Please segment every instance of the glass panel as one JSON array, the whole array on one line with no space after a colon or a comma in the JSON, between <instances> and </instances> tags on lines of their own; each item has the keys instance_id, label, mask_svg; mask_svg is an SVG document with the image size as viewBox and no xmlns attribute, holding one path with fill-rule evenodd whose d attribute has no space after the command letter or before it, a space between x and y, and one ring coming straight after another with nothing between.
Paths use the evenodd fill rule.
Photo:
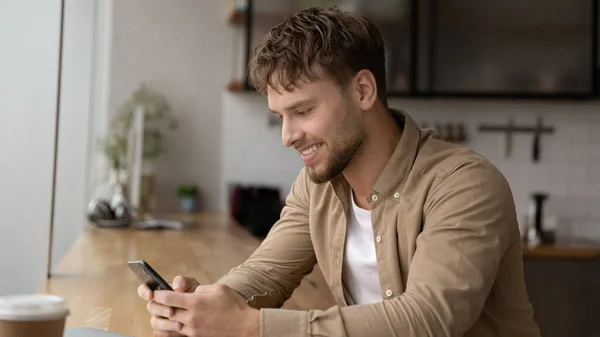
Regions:
<instances>
[{"instance_id":1,"label":"glass panel","mask_svg":"<svg viewBox=\"0 0 600 337\"><path fill-rule=\"evenodd\" d=\"M417 17L418 30L417 41L417 58L416 62L417 68L417 77L416 81L417 91L421 93L430 93L432 86L432 77L433 73L431 70L433 66L432 60L431 41L433 25L432 24L432 11L433 7L431 2L436 0L422 0L418 2Z\"/></svg>"},{"instance_id":2,"label":"glass panel","mask_svg":"<svg viewBox=\"0 0 600 337\"><path fill-rule=\"evenodd\" d=\"M58 135L56 166L56 177L53 221L54 223L51 247L51 272L55 269L78 237L87 222L85 215L89 200L88 187L88 168L92 159L91 141L96 146L90 121L94 121L92 111L94 104L94 88L97 83L95 65L98 59L102 59L102 50L96 49L100 44L96 39L96 28L101 27L100 15L99 4L90 0L64 0L64 18L63 35L59 108L60 113ZM94 156L101 151L94 151Z\"/></svg>"},{"instance_id":3,"label":"glass panel","mask_svg":"<svg viewBox=\"0 0 600 337\"><path fill-rule=\"evenodd\" d=\"M531 93L535 94L570 93L588 93L591 87L591 4L591 0L524 0L439 0L434 2L436 15L433 19L435 31L433 90L438 92L499 93Z\"/></svg>"},{"instance_id":4,"label":"glass panel","mask_svg":"<svg viewBox=\"0 0 600 337\"><path fill-rule=\"evenodd\" d=\"M299 10L313 6L336 6L341 9L360 13L371 19L377 25L381 32L386 46L386 57L387 87L390 92L408 92L410 57L410 0L380 0L376 1L358 0L253 0L253 12L250 47L252 57L255 48L269 31L287 17Z\"/></svg>"}]
</instances>

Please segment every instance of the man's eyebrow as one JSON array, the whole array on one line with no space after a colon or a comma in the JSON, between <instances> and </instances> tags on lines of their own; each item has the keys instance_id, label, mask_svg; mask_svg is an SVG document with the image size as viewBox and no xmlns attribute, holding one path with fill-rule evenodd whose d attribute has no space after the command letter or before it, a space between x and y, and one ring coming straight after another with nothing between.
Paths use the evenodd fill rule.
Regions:
<instances>
[{"instance_id":1,"label":"man's eyebrow","mask_svg":"<svg viewBox=\"0 0 600 337\"><path fill-rule=\"evenodd\" d=\"M295 102L289 106L284 109L286 111L292 111L297 109L301 106L314 102L314 99L310 98L306 98L308 99L303 99ZM269 108L269 110L273 113L277 114L281 114L281 113L275 110L273 110Z\"/></svg>"}]
</instances>

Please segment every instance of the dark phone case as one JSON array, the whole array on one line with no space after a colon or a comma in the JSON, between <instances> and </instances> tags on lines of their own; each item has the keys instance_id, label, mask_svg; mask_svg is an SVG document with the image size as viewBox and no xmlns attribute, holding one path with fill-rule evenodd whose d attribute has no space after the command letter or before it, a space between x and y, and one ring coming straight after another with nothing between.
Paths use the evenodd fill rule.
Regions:
<instances>
[{"instance_id":1,"label":"dark phone case","mask_svg":"<svg viewBox=\"0 0 600 337\"><path fill-rule=\"evenodd\" d=\"M152 291L159 290L169 290L173 291L172 287L152 268L149 264L142 260L136 261L129 261L128 266Z\"/></svg>"}]
</instances>

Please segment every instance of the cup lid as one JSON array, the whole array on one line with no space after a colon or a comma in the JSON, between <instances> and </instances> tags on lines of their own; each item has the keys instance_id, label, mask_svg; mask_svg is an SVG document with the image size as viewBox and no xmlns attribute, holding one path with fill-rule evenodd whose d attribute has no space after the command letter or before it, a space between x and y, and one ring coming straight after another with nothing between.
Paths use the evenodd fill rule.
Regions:
<instances>
[{"instance_id":1,"label":"cup lid","mask_svg":"<svg viewBox=\"0 0 600 337\"><path fill-rule=\"evenodd\" d=\"M63 298L58 296L39 294L18 294L0 297L0 320L27 321L50 320L64 318L70 313Z\"/></svg>"}]
</instances>

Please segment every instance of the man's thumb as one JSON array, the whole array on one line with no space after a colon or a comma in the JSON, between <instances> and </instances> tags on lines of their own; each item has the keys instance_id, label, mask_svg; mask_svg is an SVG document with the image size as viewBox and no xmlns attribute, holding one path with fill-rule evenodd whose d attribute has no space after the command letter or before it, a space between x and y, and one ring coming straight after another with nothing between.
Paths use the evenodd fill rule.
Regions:
<instances>
[{"instance_id":1,"label":"man's thumb","mask_svg":"<svg viewBox=\"0 0 600 337\"><path fill-rule=\"evenodd\" d=\"M173 287L175 291L186 291L186 282L185 277L181 276L176 276L173 282Z\"/></svg>"}]
</instances>

